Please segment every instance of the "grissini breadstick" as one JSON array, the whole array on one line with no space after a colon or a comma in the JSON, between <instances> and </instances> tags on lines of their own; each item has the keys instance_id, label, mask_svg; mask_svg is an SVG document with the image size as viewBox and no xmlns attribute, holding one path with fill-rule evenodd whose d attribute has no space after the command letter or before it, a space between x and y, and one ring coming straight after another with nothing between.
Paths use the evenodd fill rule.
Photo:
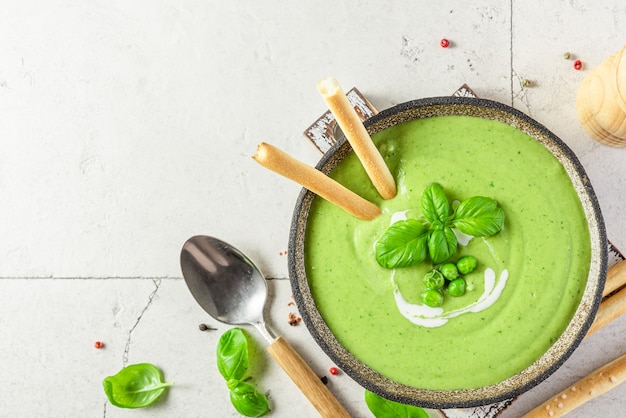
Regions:
<instances>
[{"instance_id":1,"label":"grissini breadstick","mask_svg":"<svg viewBox=\"0 0 626 418\"><path fill-rule=\"evenodd\" d=\"M252 157L261 165L277 173L294 181L312 192L342 208L360 219L369 220L376 218L381 212L380 208L373 203L368 201L313 167L305 164L279 149L267 143L258 144L257 153Z\"/></svg>"},{"instance_id":2,"label":"grissini breadstick","mask_svg":"<svg viewBox=\"0 0 626 418\"><path fill-rule=\"evenodd\" d=\"M606 296L616 290L626 285L626 263L620 262L609 270L607 276L603 296Z\"/></svg>"},{"instance_id":3,"label":"grissini breadstick","mask_svg":"<svg viewBox=\"0 0 626 418\"><path fill-rule=\"evenodd\" d=\"M626 355L623 355L590 374L554 397L547 401L524 416L524 418L553 418L560 417L586 402L612 389L621 383L626 379Z\"/></svg>"},{"instance_id":4,"label":"grissini breadstick","mask_svg":"<svg viewBox=\"0 0 626 418\"><path fill-rule=\"evenodd\" d=\"M586 338L598 330L626 312L626 288L624 288L602 301L596 315L595 319L586 336ZM617 265L626 264L626 262L622 262Z\"/></svg>"},{"instance_id":5,"label":"grissini breadstick","mask_svg":"<svg viewBox=\"0 0 626 418\"><path fill-rule=\"evenodd\" d=\"M335 78L330 77L318 82L317 88L353 149L355 153L360 160L373 184L381 196L385 199L394 198L397 192L395 181L383 158L371 139L366 129Z\"/></svg>"},{"instance_id":6,"label":"grissini breadstick","mask_svg":"<svg viewBox=\"0 0 626 418\"><path fill-rule=\"evenodd\" d=\"M587 337L595 332L626 312L626 288L622 288L626 283L626 261L622 261L611 268L608 272L603 296L613 293L611 296L603 300L596 314L595 319L586 336ZM615 294L613 292L619 289Z\"/></svg>"}]
</instances>

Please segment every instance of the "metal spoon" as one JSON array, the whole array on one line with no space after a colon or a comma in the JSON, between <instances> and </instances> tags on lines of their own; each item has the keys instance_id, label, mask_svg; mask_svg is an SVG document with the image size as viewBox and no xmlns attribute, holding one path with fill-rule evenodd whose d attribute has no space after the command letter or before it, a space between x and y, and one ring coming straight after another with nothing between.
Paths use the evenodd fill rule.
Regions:
<instances>
[{"instance_id":1,"label":"metal spoon","mask_svg":"<svg viewBox=\"0 0 626 418\"><path fill-rule=\"evenodd\" d=\"M194 236L184 243L180 258L183 277L194 298L207 313L220 322L232 325L250 324L255 326L269 343L268 352L283 369L323 417L351 417L348 413L289 343L281 337L277 337L267 329L264 317L265 305L267 298L267 286L265 278L252 261L237 249L219 239L207 236Z\"/></svg>"}]
</instances>

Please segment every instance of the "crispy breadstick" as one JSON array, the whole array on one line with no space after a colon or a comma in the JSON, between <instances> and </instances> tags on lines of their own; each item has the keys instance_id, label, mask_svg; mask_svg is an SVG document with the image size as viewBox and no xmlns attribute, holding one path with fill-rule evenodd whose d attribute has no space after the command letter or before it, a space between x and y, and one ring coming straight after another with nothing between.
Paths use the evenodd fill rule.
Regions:
<instances>
[{"instance_id":1,"label":"crispy breadstick","mask_svg":"<svg viewBox=\"0 0 626 418\"><path fill-rule=\"evenodd\" d=\"M602 301L596 315L595 319L586 336L587 337L595 332L626 312L626 288L624 288ZM619 263L624 264L625 262Z\"/></svg>"},{"instance_id":2,"label":"crispy breadstick","mask_svg":"<svg viewBox=\"0 0 626 418\"><path fill-rule=\"evenodd\" d=\"M589 330L586 337L592 334L626 312L626 288L621 288L626 282L626 261L622 261L608 270L607 279L605 286L604 296L612 293L619 288L620 290L603 300L596 314L594 321Z\"/></svg>"},{"instance_id":3,"label":"crispy breadstick","mask_svg":"<svg viewBox=\"0 0 626 418\"><path fill-rule=\"evenodd\" d=\"M263 166L298 183L312 192L342 208L360 219L369 220L376 218L382 212L378 206L366 200L318 170L295 159L283 151L267 143L260 143L257 149L257 154L252 157Z\"/></svg>"},{"instance_id":4,"label":"crispy breadstick","mask_svg":"<svg viewBox=\"0 0 626 418\"><path fill-rule=\"evenodd\" d=\"M374 186L384 199L392 199L397 193L395 181L381 154L373 143L366 129L335 78L330 77L320 81L317 85L319 91L344 134L363 165Z\"/></svg>"},{"instance_id":5,"label":"crispy breadstick","mask_svg":"<svg viewBox=\"0 0 626 418\"><path fill-rule=\"evenodd\" d=\"M623 355L590 374L554 397L533 410L524 416L524 418L535 418L539 417L552 418L560 417L571 411L586 402L616 387L626 379L626 355Z\"/></svg>"},{"instance_id":6,"label":"crispy breadstick","mask_svg":"<svg viewBox=\"0 0 626 418\"><path fill-rule=\"evenodd\" d=\"M604 297L616 290L626 285L626 263L620 262L609 270L607 276L606 282L603 294Z\"/></svg>"}]
</instances>

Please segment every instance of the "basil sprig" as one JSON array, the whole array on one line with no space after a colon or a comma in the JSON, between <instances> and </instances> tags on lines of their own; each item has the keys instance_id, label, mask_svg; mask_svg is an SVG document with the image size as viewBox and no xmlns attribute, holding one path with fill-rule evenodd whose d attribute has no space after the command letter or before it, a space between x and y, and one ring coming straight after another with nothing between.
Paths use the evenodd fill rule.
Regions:
<instances>
[{"instance_id":1,"label":"basil sprig","mask_svg":"<svg viewBox=\"0 0 626 418\"><path fill-rule=\"evenodd\" d=\"M392 224L376 243L376 258L380 265L386 268L396 268L413 266L424 262L429 255L433 264L439 264L449 259L457 251L458 243L453 227L464 233L475 237L490 236L496 234L504 227L504 213L495 200L491 198L479 196L472 197L460 203L456 210L452 210L451 205L441 185L434 182L423 191L420 204L425 222L415 219L406 219Z\"/></svg>"},{"instance_id":2,"label":"basil sprig","mask_svg":"<svg viewBox=\"0 0 626 418\"><path fill-rule=\"evenodd\" d=\"M428 414L421 408L388 400L377 395L369 391L365 391L365 400L369 410L373 413L376 418L429 418Z\"/></svg>"},{"instance_id":3,"label":"basil sprig","mask_svg":"<svg viewBox=\"0 0 626 418\"><path fill-rule=\"evenodd\" d=\"M217 366L218 370L225 380L230 391L230 399L232 404L239 413L245 416L252 417L260 417L268 414L270 410L268 401L265 395L258 393L252 385L243 381L248 370L250 349L248 338L243 329L239 328L232 328L226 332L221 336L216 350L217 358Z\"/></svg>"},{"instance_id":4,"label":"basil sprig","mask_svg":"<svg viewBox=\"0 0 626 418\"><path fill-rule=\"evenodd\" d=\"M148 363L141 363L126 366L115 375L106 377L103 381L103 385L105 393L110 402L115 406L122 408L140 408L148 406L154 403L172 383L163 381L162 372L155 366Z\"/></svg>"},{"instance_id":5,"label":"basil sprig","mask_svg":"<svg viewBox=\"0 0 626 418\"><path fill-rule=\"evenodd\" d=\"M242 415L249 417L260 417L269 414L269 406L267 398L262 394L256 391L256 389L249 383L238 381L235 387L231 388L230 397L231 402L237 411Z\"/></svg>"}]
</instances>

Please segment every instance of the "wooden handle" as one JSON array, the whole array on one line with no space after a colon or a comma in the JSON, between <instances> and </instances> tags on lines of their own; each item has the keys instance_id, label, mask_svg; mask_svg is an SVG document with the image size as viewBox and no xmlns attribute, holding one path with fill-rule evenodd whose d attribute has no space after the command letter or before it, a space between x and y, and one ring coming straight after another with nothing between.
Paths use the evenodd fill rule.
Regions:
<instances>
[{"instance_id":1,"label":"wooden handle","mask_svg":"<svg viewBox=\"0 0 626 418\"><path fill-rule=\"evenodd\" d=\"M626 312L626 286L602 301L596 315L595 319L586 336L587 337L595 332ZM626 261L623 261L610 269L607 276L607 281L605 287L605 295L613 292L626 284Z\"/></svg>"},{"instance_id":2,"label":"wooden handle","mask_svg":"<svg viewBox=\"0 0 626 418\"><path fill-rule=\"evenodd\" d=\"M268 352L289 376L316 409L322 417L335 418L350 417L350 415L322 382L319 376L313 372L309 366L283 337L278 337L275 342L268 347Z\"/></svg>"},{"instance_id":3,"label":"wooden handle","mask_svg":"<svg viewBox=\"0 0 626 418\"><path fill-rule=\"evenodd\" d=\"M538 417L553 418L560 417L586 402L612 389L621 383L626 380L626 355L624 355L593 372L551 399L547 401L524 416L524 418L533 418Z\"/></svg>"}]
</instances>

